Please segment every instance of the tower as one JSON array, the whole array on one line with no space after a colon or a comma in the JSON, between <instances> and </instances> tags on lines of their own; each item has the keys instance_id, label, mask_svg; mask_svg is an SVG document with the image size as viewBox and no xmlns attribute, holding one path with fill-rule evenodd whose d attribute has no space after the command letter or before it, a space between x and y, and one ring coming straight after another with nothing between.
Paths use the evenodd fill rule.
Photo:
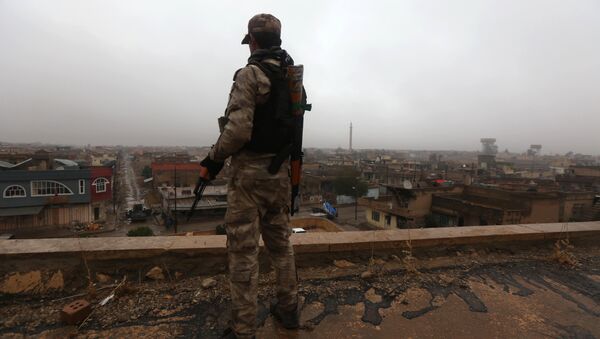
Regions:
<instances>
[{"instance_id":1,"label":"tower","mask_svg":"<svg viewBox=\"0 0 600 339\"><path fill-rule=\"evenodd\" d=\"M352 153L352 127L353 129L352 124L350 121L349 133L350 131L349 136L349 153Z\"/></svg>"}]
</instances>

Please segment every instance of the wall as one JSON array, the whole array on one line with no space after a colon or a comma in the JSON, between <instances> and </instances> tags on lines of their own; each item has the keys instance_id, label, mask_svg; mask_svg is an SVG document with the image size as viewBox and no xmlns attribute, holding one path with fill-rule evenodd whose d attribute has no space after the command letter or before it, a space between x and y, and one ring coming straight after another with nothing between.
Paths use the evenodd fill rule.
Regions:
<instances>
[{"instance_id":1,"label":"wall","mask_svg":"<svg viewBox=\"0 0 600 339\"><path fill-rule=\"evenodd\" d=\"M553 223L559 222L560 207L560 203L558 199L538 199L531 201L531 212L527 215L523 215L521 219L521 223L527 224L528 223Z\"/></svg>"},{"instance_id":2,"label":"wall","mask_svg":"<svg viewBox=\"0 0 600 339\"><path fill-rule=\"evenodd\" d=\"M0 217L0 231L13 231L23 229L28 229L43 226L53 225L56 226L69 226L74 222L87 223L91 222L93 217L90 206L89 204L72 204L74 205L45 207L38 215L20 216L4 217Z\"/></svg>"},{"instance_id":3,"label":"wall","mask_svg":"<svg viewBox=\"0 0 600 339\"><path fill-rule=\"evenodd\" d=\"M151 164L153 179L154 177L154 186L157 187L167 183L167 186L173 186L176 173L177 184L178 187L186 187L195 186L197 181L200 169L200 163L155 163L157 162Z\"/></svg>"},{"instance_id":4,"label":"wall","mask_svg":"<svg viewBox=\"0 0 600 339\"><path fill-rule=\"evenodd\" d=\"M88 189L90 190L91 196L91 201L95 202L98 201L104 201L112 199L113 191L113 172L112 168L108 167L91 167L91 177L89 181ZM108 180L108 182L106 185L106 192L96 192L96 186L92 185L97 178L104 178Z\"/></svg>"},{"instance_id":5,"label":"wall","mask_svg":"<svg viewBox=\"0 0 600 339\"><path fill-rule=\"evenodd\" d=\"M593 205L593 202L595 194L590 192L591 193L569 193L565 194L563 201L562 209L562 213L560 221L565 222L571 221L575 217L581 217L573 214L575 205L582 206L584 209L589 208Z\"/></svg>"},{"instance_id":6,"label":"wall","mask_svg":"<svg viewBox=\"0 0 600 339\"><path fill-rule=\"evenodd\" d=\"M59 198L61 203L90 203L90 193L88 189L83 194L79 194L79 180L82 179L86 181L86 187L89 187L90 170L86 169L81 169L77 170L59 170L37 171L26 171L20 170L0 171L0 208L39 206L45 205ZM52 180L57 181L67 186L73 193L72 195L66 195L55 197L31 197L31 180ZM22 198L4 198L3 193L6 187L11 185L20 185L25 189L27 197Z\"/></svg>"},{"instance_id":7,"label":"wall","mask_svg":"<svg viewBox=\"0 0 600 339\"><path fill-rule=\"evenodd\" d=\"M397 224L397 217L388 212L384 212L380 210L375 210L369 207L365 208L365 216L368 223L373 226L384 229L395 229ZM377 221L372 218L372 212L379 212L379 220ZM389 217L389 225L386 221L386 216Z\"/></svg>"},{"instance_id":8,"label":"wall","mask_svg":"<svg viewBox=\"0 0 600 339\"><path fill-rule=\"evenodd\" d=\"M577 176L582 176L599 177L600 179L600 166L592 166L588 167L572 167L573 173Z\"/></svg>"},{"instance_id":9,"label":"wall","mask_svg":"<svg viewBox=\"0 0 600 339\"><path fill-rule=\"evenodd\" d=\"M398 206L397 210L398 214L408 219L413 219L410 223L411 226L424 225L426 215L431 214L432 198L434 194L445 193L459 193L463 191L463 186L454 186L452 187L444 187L420 189L416 189L410 190L413 195L414 196L408 199L408 208L403 208Z\"/></svg>"}]
</instances>

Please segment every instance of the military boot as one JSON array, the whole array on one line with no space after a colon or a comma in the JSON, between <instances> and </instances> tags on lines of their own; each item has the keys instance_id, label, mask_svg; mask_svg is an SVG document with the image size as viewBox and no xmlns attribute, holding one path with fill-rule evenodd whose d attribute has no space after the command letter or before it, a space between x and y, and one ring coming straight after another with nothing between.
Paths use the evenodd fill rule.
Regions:
<instances>
[{"instance_id":1,"label":"military boot","mask_svg":"<svg viewBox=\"0 0 600 339\"><path fill-rule=\"evenodd\" d=\"M296 305L291 311L283 310L276 301L275 303L271 303L270 311L274 318L278 320L284 328L289 329L295 329L299 328L300 316L300 306L298 302Z\"/></svg>"}]
</instances>

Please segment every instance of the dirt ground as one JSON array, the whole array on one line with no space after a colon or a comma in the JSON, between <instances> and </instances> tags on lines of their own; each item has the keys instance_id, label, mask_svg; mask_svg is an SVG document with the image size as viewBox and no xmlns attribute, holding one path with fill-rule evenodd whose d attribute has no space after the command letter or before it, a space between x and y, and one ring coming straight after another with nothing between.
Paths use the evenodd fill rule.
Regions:
<instances>
[{"instance_id":1,"label":"dirt ground","mask_svg":"<svg viewBox=\"0 0 600 339\"><path fill-rule=\"evenodd\" d=\"M600 338L600 247L576 248L570 251L577 264L569 267L552 259L552 248L546 247L522 251L464 248L448 250L445 255L429 256L425 254L413 258L405 252L362 260L352 257L317 266L301 267L299 272L302 307L301 330L291 331L281 329L268 313L268 303L274 296L274 276L272 272L261 275L259 296L258 337L263 338L462 338L466 337L489 338L523 337L532 338ZM108 280L103 283L96 282L94 294L85 288L40 296L0 296L0 336L4 338L39 337L46 338L63 337L98 338L131 336L157 338L173 337L217 338L228 325L230 305L226 275L204 276L189 276L184 272L165 271L163 280L138 279L137 275L127 277L127 282L117 289L115 297L102 307L98 302L111 294L123 277L106 271ZM94 309L89 319L78 328L60 323L60 309L77 298L84 298L93 303ZM213 279L217 282L212 286L207 278Z\"/></svg>"}]
</instances>

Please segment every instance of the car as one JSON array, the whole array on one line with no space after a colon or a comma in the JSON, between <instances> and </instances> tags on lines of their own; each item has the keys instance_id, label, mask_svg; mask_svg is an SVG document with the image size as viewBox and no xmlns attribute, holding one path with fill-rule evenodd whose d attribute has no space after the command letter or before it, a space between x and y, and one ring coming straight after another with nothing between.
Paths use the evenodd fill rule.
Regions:
<instances>
[{"instance_id":1,"label":"car","mask_svg":"<svg viewBox=\"0 0 600 339\"><path fill-rule=\"evenodd\" d=\"M292 228L292 233L307 233L307 231L305 229L301 228Z\"/></svg>"}]
</instances>

